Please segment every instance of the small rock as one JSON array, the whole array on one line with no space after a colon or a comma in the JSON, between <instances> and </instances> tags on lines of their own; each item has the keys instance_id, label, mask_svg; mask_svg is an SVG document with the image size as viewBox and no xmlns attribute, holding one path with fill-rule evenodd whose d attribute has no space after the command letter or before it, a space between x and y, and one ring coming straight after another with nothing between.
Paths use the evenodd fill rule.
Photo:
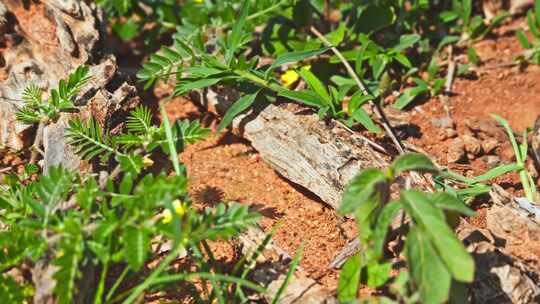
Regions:
<instances>
[{"instance_id":1,"label":"small rock","mask_svg":"<svg viewBox=\"0 0 540 304\"><path fill-rule=\"evenodd\" d=\"M465 144L461 138L454 138L450 144L447 155L447 159L448 163L457 163L463 161L466 157Z\"/></svg>"},{"instance_id":2,"label":"small rock","mask_svg":"<svg viewBox=\"0 0 540 304\"><path fill-rule=\"evenodd\" d=\"M446 128L439 131L439 138L442 142L443 141L447 139L454 138L458 136L458 134L456 130L452 128Z\"/></svg>"},{"instance_id":3,"label":"small rock","mask_svg":"<svg viewBox=\"0 0 540 304\"><path fill-rule=\"evenodd\" d=\"M499 142L494 138L490 138L483 140L481 143L482 148L485 154L489 154L494 152L497 147L499 146Z\"/></svg>"},{"instance_id":4,"label":"small rock","mask_svg":"<svg viewBox=\"0 0 540 304\"><path fill-rule=\"evenodd\" d=\"M470 155L468 155L470 159L473 159L481 155L483 151L482 152L482 147L479 140L476 138L470 135L463 135L461 138L464 144L465 148L465 151Z\"/></svg>"},{"instance_id":5,"label":"small rock","mask_svg":"<svg viewBox=\"0 0 540 304\"><path fill-rule=\"evenodd\" d=\"M486 163L489 169L492 169L498 166L501 162L501 160L499 156L493 155L488 155L485 160Z\"/></svg>"},{"instance_id":6,"label":"small rock","mask_svg":"<svg viewBox=\"0 0 540 304\"><path fill-rule=\"evenodd\" d=\"M465 120L465 124L472 132L477 133L482 133L493 136L499 134L500 134L501 131L494 122L481 120L474 119L474 120L470 119L466 119L468 120Z\"/></svg>"},{"instance_id":7,"label":"small rock","mask_svg":"<svg viewBox=\"0 0 540 304\"><path fill-rule=\"evenodd\" d=\"M437 127L446 128L452 128L454 127L454 123L452 119L448 117L444 117L442 118L432 118L431 121L432 124Z\"/></svg>"}]
</instances>

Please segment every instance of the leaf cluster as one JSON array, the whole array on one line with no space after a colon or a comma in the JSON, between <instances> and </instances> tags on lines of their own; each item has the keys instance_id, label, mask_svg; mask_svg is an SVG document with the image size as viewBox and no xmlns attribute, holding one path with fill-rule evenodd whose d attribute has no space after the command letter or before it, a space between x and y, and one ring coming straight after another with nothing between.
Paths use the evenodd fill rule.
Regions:
<instances>
[{"instance_id":1,"label":"leaf cluster","mask_svg":"<svg viewBox=\"0 0 540 304\"><path fill-rule=\"evenodd\" d=\"M81 176L60 166L49 167L37 180L25 180L25 176L36 173L38 169L35 165L28 165L25 175L8 177L0 187L0 245L2 252L0 259L0 298L5 303L22 302L31 298L34 293L31 282L16 282L5 272L13 268L26 267L44 259L49 259L56 268L53 277L58 283L53 291L58 303L72 303L76 301L99 303L119 302L132 303L148 288L167 290L169 282L182 280L195 285L193 278L212 289L205 288L203 293L198 292L194 285L188 290L193 291L193 297L203 302L245 302L250 292L264 293L265 289L247 279L258 252L243 256L235 267L235 274L224 274L206 241L215 240L228 240L254 225L260 216L248 210L247 206L222 203L201 212L192 207L187 190L187 178L184 171L178 169L174 175L164 174L168 167L156 166L151 159L157 155L168 155L173 163L178 163L178 152L182 152L186 146L206 137L210 131L195 121L176 121L172 125L166 117L158 126L153 121L153 116L148 108L141 106L129 113L122 134L113 134L92 117L84 121L79 118L70 120L65 134L67 141L81 158L88 160L99 160L103 168L115 168L109 177ZM65 81L61 81L58 89L51 92L50 104L59 109L76 94L87 79L87 68L79 68ZM196 269L175 270L169 265L182 254L195 262ZM155 248L170 247L167 257L159 261L156 269L148 270L146 265L157 258ZM33 86L27 90L37 105L42 92ZM94 287L91 291L83 287L87 283Z\"/></svg>"},{"instance_id":2,"label":"leaf cluster","mask_svg":"<svg viewBox=\"0 0 540 304\"><path fill-rule=\"evenodd\" d=\"M386 171L374 168L364 170L352 179L345 191L339 212L343 214L354 214L359 233L360 252L348 259L341 272L338 290L338 298L344 302L356 299L360 281L372 287L379 287L390 281L391 260L384 255L389 241L389 228L401 212L409 221L407 227L400 228L407 230L404 240L404 247L409 277L400 283L403 288L395 295L404 302L414 302L415 298L422 303L444 303L457 295L451 293L453 283L472 282L474 275L474 260L454 234L451 226L455 221L457 214L472 215L473 213L463 202L450 194L443 192L428 194L415 190L409 189L401 191L399 199L390 200L390 188L396 177L410 171L438 173L438 169L422 154L407 154L396 159Z\"/></svg>"},{"instance_id":3,"label":"leaf cluster","mask_svg":"<svg viewBox=\"0 0 540 304\"><path fill-rule=\"evenodd\" d=\"M59 117L61 112L69 111L76 109L73 100L82 88L90 79L88 75L89 69L87 66L80 66L71 74L67 80L61 79L57 88L50 91L50 97L44 101L43 98L42 90L34 84L27 87L22 94L22 98L25 103L22 108L16 112L16 118L26 124L34 124L43 121L56 121Z\"/></svg>"},{"instance_id":4,"label":"leaf cluster","mask_svg":"<svg viewBox=\"0 0 540 304\"><path fill-rule=\"evenodd\" d=\"M527 22L529 30L532 35L532 41L526 36L522 29L518 29L516 32L517 37L521 45L526 51L523 55L517 58L519 60L529 60L535 64L540 64L540 0L535 1L534 9L529 10L527 13Z\"/></svg>"}]
</instances>

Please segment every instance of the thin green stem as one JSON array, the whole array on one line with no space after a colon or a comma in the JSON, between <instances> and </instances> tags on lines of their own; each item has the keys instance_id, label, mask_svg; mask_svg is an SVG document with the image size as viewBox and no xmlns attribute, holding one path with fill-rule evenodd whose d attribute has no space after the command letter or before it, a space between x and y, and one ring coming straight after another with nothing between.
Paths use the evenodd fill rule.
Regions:
<instances>
[{"instance_id":1,"label":"thin green stem","mask_svg":"<svg viewBox=\"0 0 540 304\"><path fill-rule=\"evenodd\" d=\"M95 292L94 304L101 304L102 302L102 297L104 292L105 282L107 276L109 265L109 258L107 258L104 263L103 268L100 275L100 279L96 293ZM109 240L109 248L110 246L110 238Z\"/></svg>"},{"instance_id":2,"label":"thin green stem","mask_svg":"<svg viewBox=\"0 0 540 304\"><path fill-rule=\"evenodd\" d=\"M109 291L106 296L106 303L108 303L111 298L114 294L115 292L123 281L125 277L128 273L129 271L129 267L126 267L122 272L115 282L112 287Z\"/></svg>"},{"instance_id":3,"label":"thin green stem","mask_svg":"<svg viewBox=\"0 0 540 304\"><path fill-rule=\"evenodd\" d=\"M209 273L184 273L180 274L168 275L155 279L152 285L172 282L182 280L188 281L196 279L201 279L212 280L231 283L246 287L255 291L259 293L266 293L266 289L256 284L245 279L230 276L221 274Z\"/></svg>"},{"instance_id":4,"label":"thin green stem","mask_svg":"<svg viewBox=\"0 0 540 304\"><path fill-rule=\"evenodd\" d=\"M182 242L178 242L174 248L159 265L142 283L137 286L132 290L130 296L122 303L127 304L133 303L141 294L145 290L151 286L156 284L160 282L158 277L169 265L172 261L176 259L181 251L185 248L185 242L180 241Z\"/></svg>"},{"instance_id":5,"label":"thin green stem","mask_svg":"<svg viewBox=\"0 0 540 304\"><path fill-rule=\"evenodd\" d=\"M179 162L178 157L178 155L174 141L169 119L164 107L162 105L161 108L161 112L164 125L167 139L168 143L170 157L175 171L176 175L180 176L182 173Z\"/></svg>"}]
</instances>

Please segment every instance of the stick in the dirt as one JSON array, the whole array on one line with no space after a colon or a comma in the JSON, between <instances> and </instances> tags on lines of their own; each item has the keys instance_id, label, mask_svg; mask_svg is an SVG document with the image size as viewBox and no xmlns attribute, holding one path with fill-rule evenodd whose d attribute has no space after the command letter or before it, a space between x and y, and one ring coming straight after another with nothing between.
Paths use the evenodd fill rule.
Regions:
<instances>
[{"instance_id":1,"label":"stick in the dirt","mask_svg":"<svg viewBox=\"0 0 540 304\"><path fill-rule=\"evenodd\" d=\"M442 95L440 95L440 99L442 103L448 119L452 120L452 118L449 106L449 97L452 93L452 87L456 68L456 64L453 58L453 47L451 44L448 49L448 63L447 74L446 78L445 89Z\"/></svg>"},{"instance_id":2,"label":"stick in the dirt","mask_svg":"<svg viewBox=\"0 0 540 304\"><path fill-rule=\"evenodd\" d=\"M370 95L367 89L353 69L348 62L344 57L341 52L316 29L312 26L309 30L322 41L324 45L331 48L332 52L337 56L345 67L348 73L353 79L364 95ZM401 155L405 153L403 145L397 136L380 105L370 99L370 104L374 109L374 110L381 122L387 134L390 138L396 147L396 148Z\"/></svg>"}]
</instances>

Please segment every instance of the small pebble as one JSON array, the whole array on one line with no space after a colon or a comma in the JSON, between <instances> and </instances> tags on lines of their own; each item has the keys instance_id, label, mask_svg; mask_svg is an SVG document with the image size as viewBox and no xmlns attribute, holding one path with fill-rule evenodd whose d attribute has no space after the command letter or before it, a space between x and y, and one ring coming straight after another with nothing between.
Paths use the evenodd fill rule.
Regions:
<instances>
[{"instance_id":1,"label":"small pebble","mask_svg":"<svg viewBox=\"0 0 540 304\"><path fill-rule=\"evenodd\" d=\"M487 155L485 161L489 169L492 169L498 166L501 162L501 160L499 156L493 155Z\"/></svg>"},{"instance_id":2,"label":"small pebble","mask_svg":"<svg viewBox=\"0 0 540 304\"><path fill-rule=\"evenodd\" d=\"M447 159L448 163L458 163L464 161L466 157L465 145L462 139L460 138L454 138L450 144L447 155Z\"/></svg>"}]
</instances>

